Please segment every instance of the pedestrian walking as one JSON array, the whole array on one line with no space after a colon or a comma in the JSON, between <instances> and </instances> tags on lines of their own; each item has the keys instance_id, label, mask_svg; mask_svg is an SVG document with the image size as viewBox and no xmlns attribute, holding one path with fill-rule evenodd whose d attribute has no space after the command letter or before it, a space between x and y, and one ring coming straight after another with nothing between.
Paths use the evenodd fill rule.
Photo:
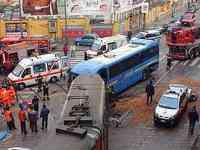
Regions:
<instances>
[{"instance_id":1,"label":"pedestrian walking","mask_svg":"<svg viewBox=\"0 0 200 150\"><path fill-rule=\"evenodd\" d=\"M88 60L87 53L85 50L84 55L84 60Z\"/></svg>"},{"instance_id":2,"label":"pedestrian walking","mask_svg":"<svg viewBox=\"0 0 200 150\"><path fill-rule=\"evenodd\" d=\"M44 103L42 110L41 108L40 118L42 118L42 130L43 130L45 126L46 130L48 126L48 116L50 111L49 110L45 104Z\"/></svg>"},{"instance_id":3,"label":"pedestrian walking","mask_svg":"<svg viewBox=\"0 0 200 150\"><path fill-rule=\"evenodd\" d=\"M20 111L18 112L18 116L20 124L21 132L22 135L26 135L27 134L26 125L26 119L27 121L26 112L24 110L22 104L20 107Z\"/></svg>"},{"instance_id":4,"label":"pedestrian walking","mask_svg":"<svg viewBox=\"0 0 200 150\"><path fill-rule=\"evenodd\" d=\"M44 102L45 100L49 100L49 89L48 82L46 80L43 85L43 98Z\"/></svg>"},{"instance_id":5,"label":"pedestrian walking","mask_svg":"<svg viewBox=\"0 0 200 150\"><path fill-rule=\"evenodd\" d=\"M127 36L128 41L130 41L133 33L131 32L133 31L128 31Z\"/></svg>"},{"instance_id":6,"label":"pedestrian walking","mask_svg":"<svg viewBox=\"0 0 200 150\"><path fill-rule=\"evenodd\" d=\"M31 105L30 110L28 114L28 116L30 123L30 127L33 134L33 132L37 133L38 131L37 124L38 116L38 112L33 109L33 105L32 107Z\"/></svg>"},{"instance_id":7,"label":"pedestrian walking","mask_svg":"<svg viewBox=\"0 0 200 150\"><path fill-rule=\"evenodd\" d=\"M153 100L154 92L155 94L155 89L153 85L153 81L151 80L147 83L146 87L147 99L147 105L151 104Z\"/></svg>"},{"instance_id":8,"label":"pedestrian walking","mask_svg":"<svg viewBox=\"0 0 200 150\"><path fill-rule=\"evenodd\" d=\"M193 135L196 122L199 122L199 117L198 113L196 109L196 106L194 106L189 110L188 114L189 124L189 134L192 135Z\"/></svg>"},{"instance_id":9,"label":"pedestrian walking","mask_svg":"<svg viewBox=\"0 0 200 150\"><path fill-rule=\"evenodd\" d=\"M42 91L43 77L42 78L41 74L38 75L36 81L37 79L38 88L38 92L41 92Z\"/></svg>"},{"instance_id":10,"label":"pedestrian walking","mask_svg":"<svg viewBox=\"0 0 200 150\"><path fill-rule=\"evenodd\" d=\"M66 42L63 47L63 51L65 56L67 56L69 51L69 47L67 42Z\"/></svg>"},{"instance_id":11,"label":"pedestrian walking","mask_svg":"<svg viewBox=\"0 0 200 150\"><path fill-rule=\"evenodd\" d=\"M171 58L167 58L167 70L170 70L172 64L171 61L172 61Z\"/></svg>"},{"instance_id":12,"label":"pedestrian walking","mask_svg":"<svg viewBox=\"0 0 200 150\"><path fill-rule=\"evenodd\" d=\"M7 123L7 126L10 131L16 129L15 123L12 111L10 110L9 106L6 106L5 110L4 111L4 118Z\"/></svg>"},{"instance_id":13,"label":"pedestrian walking","mask_svg":"<svg viewBox=\"0 0 200 150\"><path fill-rule=\"evenodd\" d=\"M35 95L33 99L32 100L33 109L38 112L39 110L39 100L38 96Z\"/></svg>"}]
</instances>

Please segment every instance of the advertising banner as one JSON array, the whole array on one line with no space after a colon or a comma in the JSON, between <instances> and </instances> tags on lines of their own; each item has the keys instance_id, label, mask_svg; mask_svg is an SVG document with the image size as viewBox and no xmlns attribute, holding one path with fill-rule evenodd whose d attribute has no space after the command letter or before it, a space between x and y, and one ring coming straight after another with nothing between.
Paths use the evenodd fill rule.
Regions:
<instances>
[{"instance_id":1,"label":"advertising banner","mask_svg":"<svg viewBox=\"0 0 200 150\"><path fill-rule=\"evenodd\" d=\"M22 10L23 14L26 15L26 14L33 15L56 15L57 13L57 0L21 0Z\"/></svg>"}]
</instances>

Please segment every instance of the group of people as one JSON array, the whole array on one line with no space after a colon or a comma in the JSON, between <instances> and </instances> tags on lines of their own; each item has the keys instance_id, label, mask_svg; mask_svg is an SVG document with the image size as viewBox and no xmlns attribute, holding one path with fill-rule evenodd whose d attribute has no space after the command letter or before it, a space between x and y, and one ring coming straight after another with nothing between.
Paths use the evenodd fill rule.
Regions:
<instances>
[{"instance_id":1,"label":"group of people","mask_svg":"<svg viewBox=\"0 0 200 150\"><path fill-rule=\"evenodd\" d=\"M38 132L38 128L37 123L40 117L42 120L42 126L41 128L42 130L46 128L47 130L48 124L48 118L50 111L46 105L44 103L40 111L40 115L39 112L39 98L36 96L35 95L30 106L29 106L27 110L23 103L19 103L19 107L20 109L18 112L18 116L19 124L21 129L21 133L22 135L26 135L27 133L27 129L26 125L28 120L29 122L29 126L31 130L31 132L35 132L36 133ZM12 111L8 105L6 106L5 107L3 112L4 118L5 122L6 121L8 129L9 130L11 131L16 129L14 116L14 112Z\"/></svg>"}]
</instances>

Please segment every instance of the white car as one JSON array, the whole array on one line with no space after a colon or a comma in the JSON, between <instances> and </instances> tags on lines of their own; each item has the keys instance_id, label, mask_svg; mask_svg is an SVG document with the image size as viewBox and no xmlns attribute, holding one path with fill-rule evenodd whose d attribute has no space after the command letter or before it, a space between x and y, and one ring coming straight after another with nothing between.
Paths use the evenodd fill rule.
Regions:
<instances>
[{"instance_id":1,"label":"white car","mask_svg":"<svg viewBox=\"0 0 200 150\"><path fill-rule=\"evenodd\" d=\"M178 122L181 117L187 108L189 98L190 98L192 90L186 86L181 84L170 84L167 91L161 96L159 101L155 109L154 116L154 125L156 126L159 124L166 124L171 126L175 126Z\"/></svg>"}]
</instances>

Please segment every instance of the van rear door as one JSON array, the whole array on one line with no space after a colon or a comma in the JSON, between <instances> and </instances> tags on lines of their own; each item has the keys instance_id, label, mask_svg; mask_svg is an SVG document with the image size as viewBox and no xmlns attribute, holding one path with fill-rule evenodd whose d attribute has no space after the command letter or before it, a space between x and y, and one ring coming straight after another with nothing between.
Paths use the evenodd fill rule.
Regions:
<instances>
[{"instance_id":1,"label":"van rear door","mask_svg":"<svg viewBox=\"0 0 200 150\"><path fill-rule=\"evenodd\" d=\"M62 56L61 58L61 62L62 74L66 76L67 74L67 72L69 68L68 60L69 60L67 56Z\"/></svg>"}]
</instances>

